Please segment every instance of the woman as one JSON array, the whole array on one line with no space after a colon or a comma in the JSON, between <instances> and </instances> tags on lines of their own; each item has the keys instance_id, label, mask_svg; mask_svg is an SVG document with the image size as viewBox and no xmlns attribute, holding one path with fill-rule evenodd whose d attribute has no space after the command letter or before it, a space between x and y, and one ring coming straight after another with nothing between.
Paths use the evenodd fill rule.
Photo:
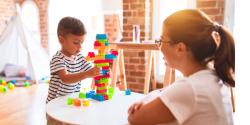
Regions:
<instances>
[{"instance_id":1,"label":"woman","mask_svg":"<svg viewBox=\"0 0 250 125\"><path fill-rule=\"evenodd\" d=\"M204 13L198 10L187 9L185 10L177 11L165 19L163 26L163 30L161 39L159 43L159 48L164 56L165 64L182 72L184 77L176 81L170 86L154 92L150 94L145 99L135 103L128 110L129 117L128 118L130 124L140 125L153 125L157 124L178 125L226 125L233 124L230 98L228 92L228 86L234 87L235 85L234 75L235 65L235 49L233 37L224 27L215 23Z\"/></svg>"}]
</instances>

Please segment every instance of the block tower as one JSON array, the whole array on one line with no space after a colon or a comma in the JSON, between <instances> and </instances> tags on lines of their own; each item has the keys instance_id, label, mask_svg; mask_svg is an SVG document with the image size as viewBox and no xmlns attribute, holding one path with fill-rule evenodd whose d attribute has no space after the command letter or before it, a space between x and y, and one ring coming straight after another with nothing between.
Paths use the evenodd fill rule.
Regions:
<instances>
[{"instance_id":1,"label":"block tower","mask_svg":"<svg viewBox=\"0 0 250 125\"><path fill-rule=\"evenodd\" d=\"M95 89L96 87L95 93L92 92L92 98L99 101L103 101L112 98L113 93L113 90L109 90L109 93L108 90L108 84L110 79L110 75L108 71L109 71L110 67L110 62L111 64L116 57L117 57L118 53L117 51L109 49L109 42L108 42L106 34L97 34L96 36L96 40L94 43L94 49L97 50L98 50L98 54L96 54L93 52L89 52L87 58L85 58L89 61L93 61L95 65L96 66L101 68L102 70L102 74L103 75L94 77L95 85ZM111 93L112 95L110 95Z\"/></svg>"}]
</instances>

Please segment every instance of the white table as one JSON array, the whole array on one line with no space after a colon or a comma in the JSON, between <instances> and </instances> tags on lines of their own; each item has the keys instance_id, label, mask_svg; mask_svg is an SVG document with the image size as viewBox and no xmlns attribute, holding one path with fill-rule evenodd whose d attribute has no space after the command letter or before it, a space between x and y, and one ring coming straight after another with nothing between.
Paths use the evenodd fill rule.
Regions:
<instances>
[{"instance_id":1,"label":"white table","mask_svg":"<svg viewBox=\"0 0 250 125\"><path fill-rule=\"evenodd\" d=\"M144 95L143 94L135 93L131 92L131 95L125 95L125 91L119 91L121 92L116 92L111 100L109 100L101 102L93 100L90 99L90 106L86 107L82 106L78 107L71 105L70 106L66 104L67 102L67 98L70 97L78 97L78 93L75 93L67 96L63 96L52 100L47 104L46 109L47 114L54 119L55 119L62 122L62 123L73 124L96 125L123 125L128 123L127 119L128 115L127 116L127 111L130 105L144 97Z\"/></svg>"}]
</instances>

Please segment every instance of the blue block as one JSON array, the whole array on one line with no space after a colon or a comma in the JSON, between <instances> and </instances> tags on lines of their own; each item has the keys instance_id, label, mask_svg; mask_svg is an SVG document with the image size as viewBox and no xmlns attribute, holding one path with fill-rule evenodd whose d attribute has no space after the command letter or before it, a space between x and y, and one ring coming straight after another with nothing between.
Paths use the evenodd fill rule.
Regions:
<instances>
[{"instance_id":1,"label":"blue block","mask_svg":"<svg viewBox=\"0 0 250 125\"><path fill-rule=\"evenodd\" d=\"M98 101L104 101L105 100L103 95L98 95L96 94L91 98Z\"/></svg>"},{"instance_id":2,"label":"blue block","mask_svg":"<svg viewBox=\"0 0 250 125\"><path fill-rule=\"evenodd\" d=\"M102 75L106 75L108 71L109 70L102 70Z\"/></svg>"},{"instance_id":3,"label":"blue block","mask_svg":"<svg viewBox=\"0 0 250 125\"><path fill-rule=\"evenodd\" d=\"M31 77L30 76L26 76L25 80L26 79L27 80L31 80Z\"/></svg>"},{"instance_id":4,"label":"blue block","mask_svg":"<svg viewBox=\"0 0 250 125\"><path fill-rule=\"evenodd\" d=\"M92 97L96 94L94 93L90 91L91 92L87 92L86 94L86 98L94 98Z\"/></svg>"},{"instance_id":5,"label":"blue block","mask_svg":"<svg viewBox=\"0 0 250 125\"><path fill-rule=\"evenodd\" d=\"M10 82L14 84L16 83L16 80L11 80Z\"/></svg>"},{"instance_id":6,"label":"blue block","mask_svg":"<svg viewBox=\"0 0 250 125\"><path fill-rule=\"evenodd\" d=\"M105 42L105 46L109 46L109 42Z\"/></svg>"},{"instance_id":7,"label":"blue block","mask_svg":"<svg viewBox=\"0 0 250 125\"><path fill-rule=\"evenodd\" d=\"M96 91L92 90L89 92L94 94L95 92Z\"/></svg>"},{"instance_id":8,"label":"blue block","mask_svg":"<svg viewBox=\"0 0 250 125\"><path fill-rule=\"evenodd\" d=\"M97 34L96 37L97 41L99 39L107 39L107 38L106 34Z\"/></svg>"},{"instance_id":9,"label":"blue block","mask_svg":"<svg viewBox=\"0 0 250 125\"><path fill-rule=\"evenodd\" d=\"M105 59L115 59L117 57L115 55L111 54L106 54L105 57Z\"/></svg>"},{"instance_id":10,"label":"blue block","mask_svg":"<svg viewBox=\"0 0 250 125\"><path fill-rule=\"evenodd\" d=\"M131 91L132 90L129 89L125 90L125 95L131 95Z\"/></svg>"}]
</instances>

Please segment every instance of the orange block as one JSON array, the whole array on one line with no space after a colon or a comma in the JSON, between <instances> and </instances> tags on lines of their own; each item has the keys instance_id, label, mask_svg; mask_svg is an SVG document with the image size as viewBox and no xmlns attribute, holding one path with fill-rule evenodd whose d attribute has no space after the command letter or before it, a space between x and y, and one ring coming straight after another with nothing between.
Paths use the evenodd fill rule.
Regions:
<instances>
[{"instance_id":1,"label":"orange block","mask_svg":"<svg viewBox=\"0 0 250 125\"><path fill-rule=\"evenodd\" d=\"M74 103L73 101L74 105L75 106L79 106L77 107L81 106L81 102L80 99L74 99Z\"/></svg>"}]
</instances>

